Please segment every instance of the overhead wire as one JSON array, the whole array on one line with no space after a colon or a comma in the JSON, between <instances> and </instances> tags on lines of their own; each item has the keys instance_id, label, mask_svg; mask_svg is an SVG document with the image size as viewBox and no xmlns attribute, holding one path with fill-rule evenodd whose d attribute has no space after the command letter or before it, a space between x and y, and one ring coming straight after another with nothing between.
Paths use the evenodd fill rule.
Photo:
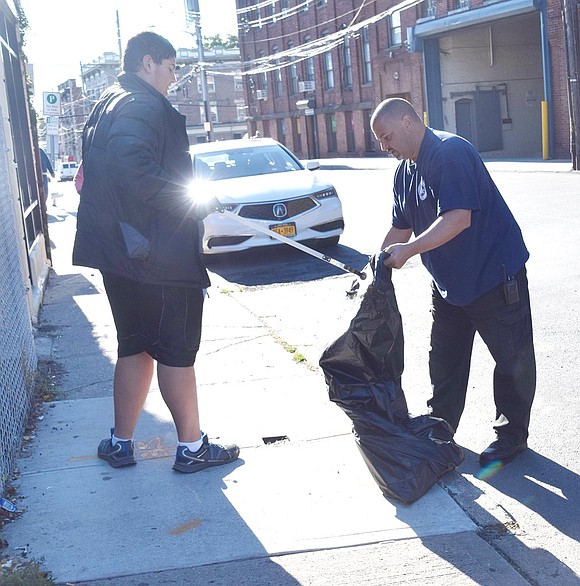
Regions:
<instances>
[{"instance_id":1,"label":"overhead wire","mask_svg":"<svg viewBox=\"0 0 580 586\"><path fill-rule=\"evenodd\" d=\"M424 0L403 0L402 2L364 20L358 23L350 25L333 33L271 55L263 56L242 63L251 67L242 71L242 76L264 73L294 65L301 61L324 53L343 43L346 36L356 36L361 29L384 19L396 12L410 8L422 2ZM360 13L360 9L356 16Z\"/></svg>"},{"instance_id":2,"label":"overhead wire","mask_svg":"<svg viewBox=\"0 0 580 586\"><path fill-rule=\"evenodd\" d=\"M302 28L300 30L300 34L304 36L305 34L312 30L318 29L321 27L335 23L353 13L359 13L366 1L366 6L373 4L378 0L369 0L363 0L363 4L359 8L355 9L349 10L341 14L322 22L316 23L308 27ZM268 43L274 41L296 36L296 30L288 33L274 37L270 37L263 39L253 39L254 44L265 42L263 43Z\"/></svg>"}]
</instances>

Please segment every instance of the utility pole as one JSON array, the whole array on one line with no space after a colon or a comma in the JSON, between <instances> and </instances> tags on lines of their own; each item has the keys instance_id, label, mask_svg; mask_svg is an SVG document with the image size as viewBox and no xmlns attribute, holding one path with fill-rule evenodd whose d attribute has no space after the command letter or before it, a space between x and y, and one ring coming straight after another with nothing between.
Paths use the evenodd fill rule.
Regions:
<instances>
[{"instance_id":1,"label":"utility pole","mask_svg":"<svg viewBox=\"0 0 580 586\"><path fill-rule=\"evenodd\" d=\"M123 70L122 69L122 64L123 54L122 47L121 32L119 15L119 11L117 9L116 14L117 36L119 55L120 64L119 71Z\"/></svg>"},{"instance_id":2,"label":"utility pole","mask_svg":"<svg viewBox=\"0 0 580 586\"><path fill-rule=\"evenodd\" d=\"M206 142L211 142L212 138L211 113L208 100L207 78L206 74L203 44L203 40L201 30L201 24L199 4L199 0L186 0L186 21L188 25L192 20L194 24L197 48L198 60L200 71L201 89L205 120L204 127L206 134Z\"/></svg>"},{"instance_id":3,"label":"utility pole","mask_svg":"<svg viewBox=\"0 0 580 586\"><path fill-rule=\"evenodd\" d=\"M580 100L579 75L579 50L580 48L578 38L579 31L578 22L578 14L575 1L571 0L562 0L563 4L563 19L566 49L566 57L568 80L569 108L570 116L570 141L573 170L580 170Z\"/></svg>"}]
</instances>

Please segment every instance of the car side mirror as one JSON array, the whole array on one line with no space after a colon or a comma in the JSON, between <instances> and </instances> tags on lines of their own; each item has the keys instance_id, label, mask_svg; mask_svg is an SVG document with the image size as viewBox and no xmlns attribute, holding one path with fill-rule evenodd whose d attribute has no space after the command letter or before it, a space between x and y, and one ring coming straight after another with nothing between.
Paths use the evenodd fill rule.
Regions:
<instances>
[{"instance_id":1,"label":"car side mirror","mask_svg":"<svg viewBox=\"0 0 580 586\"><path fill-rule=\"evenodd\" d=\"M316 170L320 168L320 164L319 161L315 161L313 160L311 161L307 161L306 164L306 169L310 171L312 171Z\"/></svg>"}]
</instances>

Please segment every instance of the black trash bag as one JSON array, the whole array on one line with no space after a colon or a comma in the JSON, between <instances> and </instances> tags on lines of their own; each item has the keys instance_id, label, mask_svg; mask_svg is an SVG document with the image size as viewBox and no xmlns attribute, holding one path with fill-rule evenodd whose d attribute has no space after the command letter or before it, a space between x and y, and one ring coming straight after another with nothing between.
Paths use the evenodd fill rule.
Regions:
<instances>
[{"instance_id":1,"label":"black trash bag","mask_svg":"<svg viewBox=\"0 0 580 586\"><path fill-rule=\"evenodd\" d=\"M402 323L391 279L391 270L384 266L382 253L373 267L375 277L363 297L358 310L347 331L325 349L319 362L325 376L330 400L339 405L352 421L355 440L371 473L385 496L398 499L408 504L414 502L429 490L440 477L460 464L464 458L463 451L453 440L453 430L446 421L427 415L410 417L401 383L404 361L404 343Z\"/></svg>"}]
</instances>

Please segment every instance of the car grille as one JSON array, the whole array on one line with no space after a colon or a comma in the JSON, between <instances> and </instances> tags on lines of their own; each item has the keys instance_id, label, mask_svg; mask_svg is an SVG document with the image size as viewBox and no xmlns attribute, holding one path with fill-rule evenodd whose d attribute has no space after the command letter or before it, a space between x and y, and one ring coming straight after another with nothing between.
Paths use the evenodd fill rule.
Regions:
<instances>
[{"instance_id":1,"label":"car grille","mask_svg":"<svg viewBox=\"0 0 580 586\"><path fill-rule=\"evenodd\" d=\"M268 220L277 221L289 219L317 207L317 203L310 197L303 197L295 199L279 202L274 202L265 204L249 204L243 205L238 213L241 216L249 219ZM274 215L274 207L279 203L283 203L287 211L286 215L282 216L278 216Z\"/></svg>"}]
</instances>

